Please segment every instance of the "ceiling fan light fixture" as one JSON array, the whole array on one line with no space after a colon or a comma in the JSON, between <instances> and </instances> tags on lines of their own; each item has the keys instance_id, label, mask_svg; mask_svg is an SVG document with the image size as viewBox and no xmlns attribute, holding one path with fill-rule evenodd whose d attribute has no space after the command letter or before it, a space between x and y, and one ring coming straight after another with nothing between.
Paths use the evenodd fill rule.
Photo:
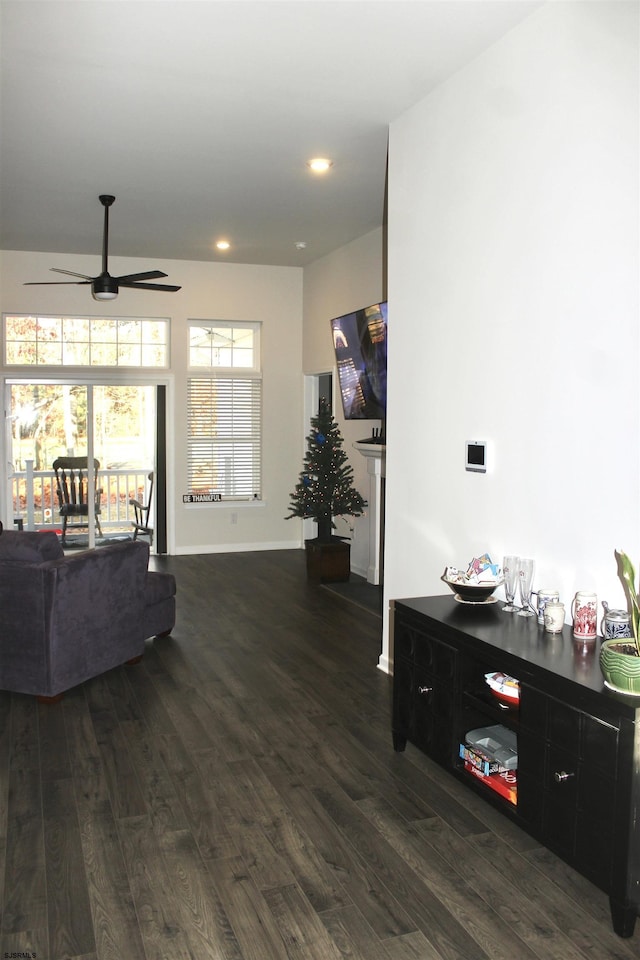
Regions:
<instances>
[{"instance_id":1,"label":"ceiling fan light fixture","mask_svg":"<svg viewBox=\"0 0 640 960\"><path fill-rule=\"evenodd\" d=\"M100 301L117 299L118 293L118 284L111 276L99 277L94 280L92 284L92 294L94 299Z\"/></svg>"}]
</instances>

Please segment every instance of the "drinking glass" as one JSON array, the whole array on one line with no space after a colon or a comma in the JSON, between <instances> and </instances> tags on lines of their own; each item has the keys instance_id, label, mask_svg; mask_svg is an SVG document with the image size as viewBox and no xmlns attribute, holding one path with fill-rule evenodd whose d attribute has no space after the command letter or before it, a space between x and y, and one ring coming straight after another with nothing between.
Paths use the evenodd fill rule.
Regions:
<instances>
[{"instance_id":1,"label":"drinking glass","mask_svg":"<svg viewBox=\"0 0 640 960\"><path fill-rule=\"evenodd\" d=\"M514 603L519 572L519 558L515 556L505 556L503 560L503 569L505 596L508 603L501 609L505 612L516 612L518 608Z\"/></svg>"},{"instance_id":2,"label":"drinking glass","mask_svg":"<svg viewBox=\"0 0 640 960\"><path fill-rule=\"evenodd\" d=\"M522 608L518 611L518 616L527 617L531 617L535 615L531 608L530 601L534 569L534 561L531 559L525 559L521 558L519 562L519 588Z\"/></svg>"}]
</instances>

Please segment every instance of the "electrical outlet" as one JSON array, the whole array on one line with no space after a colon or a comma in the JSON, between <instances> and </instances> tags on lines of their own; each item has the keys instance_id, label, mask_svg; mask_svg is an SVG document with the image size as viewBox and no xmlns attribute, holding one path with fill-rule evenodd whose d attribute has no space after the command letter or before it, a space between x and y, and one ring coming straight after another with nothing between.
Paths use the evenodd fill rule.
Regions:
<instances>
[{"instance_id":1,"label":"electrical outlet","mask_svg":"<svg viewBox=\"0 0 640 960\"><path fill-rule=\"evenodd\" d=\"M230 516L230 521L232 525L233 525L237 524L238 516L237 512L232 512Z\"/></svg>"}]
</instances>

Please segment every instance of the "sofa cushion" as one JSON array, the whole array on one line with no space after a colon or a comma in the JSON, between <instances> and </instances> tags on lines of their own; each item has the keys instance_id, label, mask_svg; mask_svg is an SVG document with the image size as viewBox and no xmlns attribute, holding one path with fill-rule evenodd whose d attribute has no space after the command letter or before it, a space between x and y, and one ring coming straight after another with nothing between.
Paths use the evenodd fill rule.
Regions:
<instances>
[{"instance_id":1,"label":"sofa cushion","mask_svg":"<svg viewBox=\"0 0 640 960\"><path fill-rule=\"evenodd\" d=\"M59 559L64 556L64 552L56 534L52 531L35 532L31 531L10 531L4 530L0 536L0 561L18 561L36 563Z\"/></svg>"}]
</instances>

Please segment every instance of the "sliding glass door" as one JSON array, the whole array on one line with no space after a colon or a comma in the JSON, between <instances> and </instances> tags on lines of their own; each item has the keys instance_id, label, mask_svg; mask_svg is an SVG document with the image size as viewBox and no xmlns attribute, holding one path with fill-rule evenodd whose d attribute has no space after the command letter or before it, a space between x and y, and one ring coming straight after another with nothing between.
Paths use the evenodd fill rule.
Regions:
<instances>
[{"instance_id":1,"label":"sliding glass door","mask_svg":"<svg viewBox=\"0 0 640 960\"><path fill-rule=\"evenodd\" d=\"M159 390L164 401L164 388L151 384L34 383L14 382L7 385L10 432L10 478L9 485L13 522L25 529L62 529L60 498L56 488L54 462L61 457L85 458L98 461L97 494L94 498L90 479L86 523L68 534L68 546L85 546L130 536L134 515L130 500L134 499L146 505L151 492L151 476L156 472L156 442L158 431L156 396ZM156 507L152 504L151 519ZM96 525L96 504L99 517Z\"/></svg>"}]
</instances>

